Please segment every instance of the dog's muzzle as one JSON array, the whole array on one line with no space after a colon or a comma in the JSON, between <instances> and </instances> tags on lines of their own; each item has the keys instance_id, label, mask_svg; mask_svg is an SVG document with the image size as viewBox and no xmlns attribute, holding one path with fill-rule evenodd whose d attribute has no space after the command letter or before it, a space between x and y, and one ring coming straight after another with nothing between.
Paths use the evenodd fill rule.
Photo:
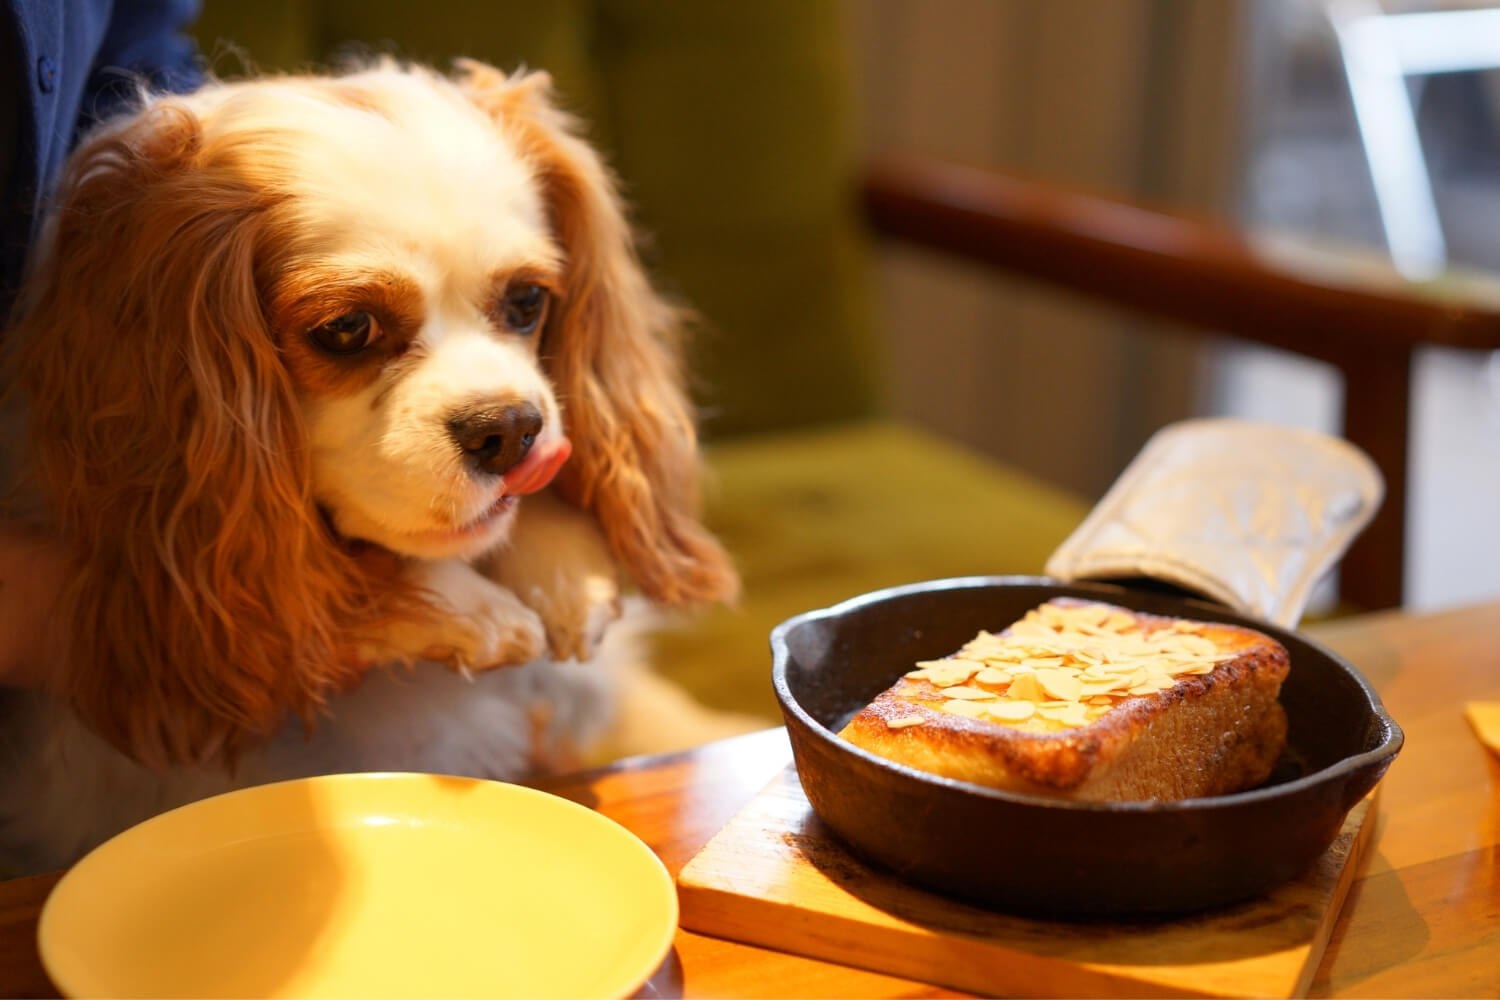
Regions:
<instances>
[{"instance_id":1,"label":"dog's muzzle","mask_svg":"<svg viewBox=\"0 0 1500 1000\"><path fill-rule=\"evenodd\" d=\"M460 450L464 462L474 470L502 477L526 458L543 426L543 418L538 408L528 402L501 406L483 406L459 412L448 418L447 425L449 434Z\"/></svg>"}]
</instances>

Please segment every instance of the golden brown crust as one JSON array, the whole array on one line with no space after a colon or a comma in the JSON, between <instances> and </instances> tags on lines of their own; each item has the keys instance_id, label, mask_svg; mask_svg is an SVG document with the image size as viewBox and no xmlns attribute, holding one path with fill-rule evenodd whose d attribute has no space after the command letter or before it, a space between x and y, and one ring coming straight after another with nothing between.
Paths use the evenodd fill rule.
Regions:
<instances>
[{"instance_id":1,"label":"golden brown crust","mask_svg":"<svg viewBox=\"0 0 1500 1000\"><path fill-rule=\"evenodd\" d=\"M1174 663L1170 686L1144 694L1122 689L1084 697L1081 711L1048 693L1040 697L1027 721L1002 721L990 713L1008 712L1010 686L988 672L955 683L966 667L949 676L945 664L974 662L957 655L907 674L854 717L839 735L869 751L920 770L991 787L1080 800L1170 800L1238 791L1265 781L1285 745L1286 717L1276 697L1288 669L1288 654L1280 644L1258 632L1230 625L1186 622L1090 602L1060 599L1033 611L1022 623L1052 616L1054 623L1098 618L1113 625L1097 634L1073 633L1061 625L1057 641L1040 639L1048 670L1071 671L1097 686L1110 665L1083 672L1093 657L1109 658L1111 649L1129 649L1134 662L1151 662L1151 647L1176 647L1175 635L1190 634L1212 643L1212 649L1192 639L1200 664ZM985 663L1012 671L1033 672L1004 662L1015 658L1017 624L1000 635L1011 647L997 647L984 634L964 650L1001 650ZM1071 641L1077 647L1057 655Z\"/></svg>"}]
</instances>

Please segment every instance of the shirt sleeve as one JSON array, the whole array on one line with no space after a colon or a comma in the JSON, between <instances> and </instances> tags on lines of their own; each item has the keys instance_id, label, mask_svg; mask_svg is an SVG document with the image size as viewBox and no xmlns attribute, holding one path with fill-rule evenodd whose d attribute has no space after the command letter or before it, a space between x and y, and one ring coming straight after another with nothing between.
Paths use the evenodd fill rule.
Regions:
<instances>
[{"instance_id":1,"label":"shirt sleeve","mask_svg":"<svg viewBox=\"0 0 1500 1000\"><path fill-rule=\"evenodd\" d=\"M106 32L96 55L82 105L81 127L108 117L137 92L142 83L152 91L186 92L196 88L204 78L196 44L187 32L201 10L199 0L115 0Z\"/></svg>"}]
</instances>

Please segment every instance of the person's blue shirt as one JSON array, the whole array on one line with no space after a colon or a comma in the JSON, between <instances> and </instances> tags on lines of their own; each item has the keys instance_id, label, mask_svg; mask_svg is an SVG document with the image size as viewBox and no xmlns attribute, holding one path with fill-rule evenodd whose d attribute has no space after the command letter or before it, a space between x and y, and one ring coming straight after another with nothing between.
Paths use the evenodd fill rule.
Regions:
<instances>
[{"instance_id":1,"label":"person's blue shirt","mask_svg":"<svg viewBox=\"0 0 1500 1000\"><path fill-rule=\"evenodd\" d=\"M198 14L199 0L0 0L0 79L4 85L0 124L0 315L1 323L14 295L42 203L80 131L114 111L134 92L135 81L144 78L153 89L187 90L201 80L196 48L184 32Z\"/></svg>"}]
</instances>

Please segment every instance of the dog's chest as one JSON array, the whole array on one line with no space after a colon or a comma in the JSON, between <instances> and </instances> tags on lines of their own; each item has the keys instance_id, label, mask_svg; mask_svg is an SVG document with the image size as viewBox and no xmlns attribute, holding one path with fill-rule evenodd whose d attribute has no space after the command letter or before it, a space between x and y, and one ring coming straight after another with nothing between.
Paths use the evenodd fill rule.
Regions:
<instances>
[{"instance_id":1,"label":"dog's chest","mask_svg":"<svg viewBox=\"0 0 1500 1000\"><path fill-rule=\"evenodd\" d=\"M6 693L0 703L4 740L0 745L0 876L9 877L66 866L105 839L151 816L189 802L240 787L324 773L411 771L514 780L571 760L610 727L614 707L612 672L600 664L539 663L467 677L431 664L372 672L360 687L338 698L314 730L290 722L264 747L245 758L233 773L211 768L178 767L156 772L136 765L93 735L56 703L34 694Z\"/></svg>"}]
</instances>

